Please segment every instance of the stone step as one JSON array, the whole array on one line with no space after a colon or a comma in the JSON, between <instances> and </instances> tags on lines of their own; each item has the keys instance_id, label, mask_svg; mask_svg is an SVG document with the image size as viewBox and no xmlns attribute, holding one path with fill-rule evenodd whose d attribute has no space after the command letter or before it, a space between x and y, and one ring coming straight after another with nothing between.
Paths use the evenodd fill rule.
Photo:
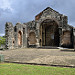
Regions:
<instances>
[{"instance_id":1,"label":"stone step","mask_svg":"<svg viewBox=\"0 0 75 75\"><path fill-rule=\"evenodd\" d=\"M58 47L54 46L44 46L40 47L37 48L41 49L60 49Z\"/></svg>"}]
</instances>

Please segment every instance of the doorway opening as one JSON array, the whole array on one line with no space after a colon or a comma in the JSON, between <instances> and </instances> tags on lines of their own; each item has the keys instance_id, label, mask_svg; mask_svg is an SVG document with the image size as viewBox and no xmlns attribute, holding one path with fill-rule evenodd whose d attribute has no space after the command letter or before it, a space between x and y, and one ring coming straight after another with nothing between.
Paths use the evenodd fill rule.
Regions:
<instances>
[{"instance_id":1,"label":"doorway opening","mask_svg":"<svg viewBox=\"0 0 75 75\"><path fill-rule=\"evenodd\" d=\"M59 33L58 24L53 20L48 19L44 20L41 24L40 29L40 46L59 46Z\"/></svg>"}]
</instances>

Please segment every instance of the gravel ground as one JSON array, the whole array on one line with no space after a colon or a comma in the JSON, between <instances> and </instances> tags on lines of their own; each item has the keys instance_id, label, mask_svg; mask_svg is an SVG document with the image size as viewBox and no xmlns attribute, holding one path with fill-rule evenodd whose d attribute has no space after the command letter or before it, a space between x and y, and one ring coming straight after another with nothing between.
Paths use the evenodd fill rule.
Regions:
<instances>
[{"instance_id":1,"label":"gravel ground","mask_svg":"<svg viewBox=\"0 0 75 75\"><path fill-rule=\"evenodd\" d=\"M31 49L26 48L24 49L20 49L10 50L0 51L0 54L3 54L5 58L5 61L15 62L30 63L44 64L57 65L64 65L71 66L75 66L75 52L72 50L67 50L53 49L35 49L37 48Z\"/></svg>"}]
</instances>

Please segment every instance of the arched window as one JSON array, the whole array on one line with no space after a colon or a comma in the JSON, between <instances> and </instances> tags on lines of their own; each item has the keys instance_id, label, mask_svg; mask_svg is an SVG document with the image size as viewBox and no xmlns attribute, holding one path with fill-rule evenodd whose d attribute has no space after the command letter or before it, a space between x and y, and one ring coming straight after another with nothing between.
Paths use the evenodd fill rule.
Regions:
<instances>
[{"instance_id":1,"label":"arched window","mask_svg":"<svg viewBox=\"0 0 75 75\"><path fill-rule=\"evenodd\" d=\"M22 34L20 30L18 33L18 45L22 45Z\"/></svg>"}]
</instances>

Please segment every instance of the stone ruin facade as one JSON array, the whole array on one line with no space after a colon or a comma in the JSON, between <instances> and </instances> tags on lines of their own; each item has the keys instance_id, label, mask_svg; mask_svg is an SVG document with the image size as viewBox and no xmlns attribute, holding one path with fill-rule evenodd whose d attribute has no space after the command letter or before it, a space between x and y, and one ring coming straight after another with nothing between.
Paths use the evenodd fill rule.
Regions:
<instances>
[{"instance_id":1,"label":"stone ruin facade","mask_svg":"<svg viewBox=\"0 0 75 75\"><path fill-rule=\"evenodd\" d=\"M39 47L48 46L57 47L61 47L74 48L75 46L75 28L69 25L68 24L68 17L62 14L61 14L58 12L49 7L47 7L47 8L37 15L35 16L35 20L31 21L30 22L21 24L22 23L17 23L14 27L12 23L8 22L7 22L5 26L6 42L6 48L9 49L23 48L32 47Z\"/></svg>"}]
</instances>

